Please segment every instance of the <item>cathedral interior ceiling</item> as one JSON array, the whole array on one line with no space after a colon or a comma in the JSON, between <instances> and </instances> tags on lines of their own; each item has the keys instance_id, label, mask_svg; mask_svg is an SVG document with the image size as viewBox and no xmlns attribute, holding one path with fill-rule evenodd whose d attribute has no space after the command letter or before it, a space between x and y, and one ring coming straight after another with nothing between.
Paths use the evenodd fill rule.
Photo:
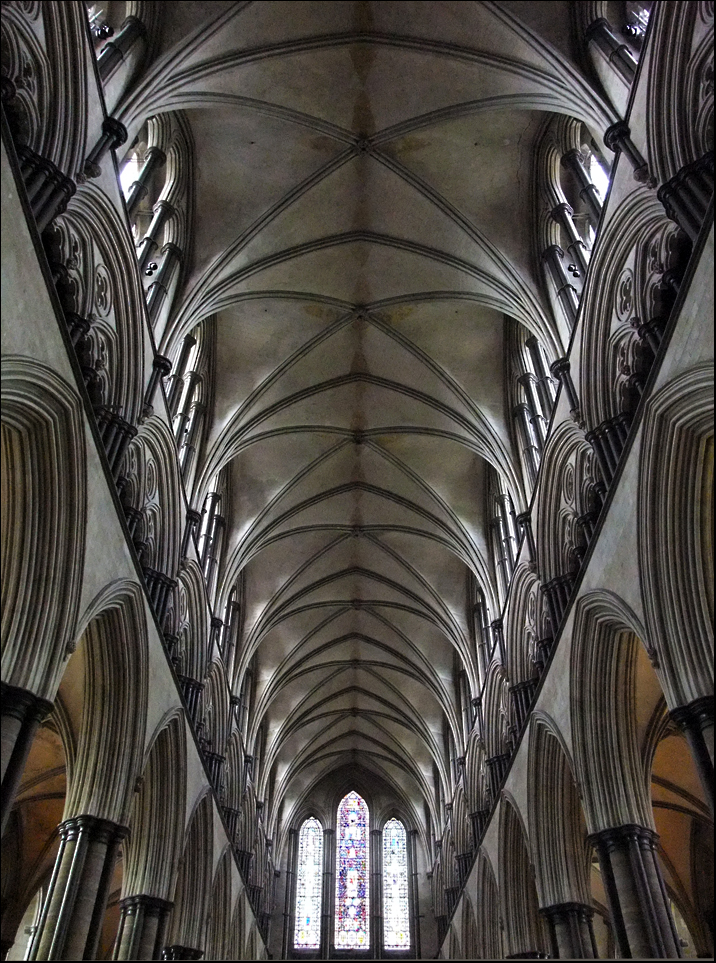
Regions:
<instances>
[{"instance_id":1,"label":"cathedral interior ceiling","mask_svg":"<svg viewBox=\"0 0 716 963\"><path fill-rule=\"evenodd\" d=\"M233 497L228 527L228 577L246 573L243 663L256 656L258 685L254 732L263 724L267 733L264 775L275 765L276 800L288 815L306 787L359 752L364 765L386 778L408 800L424 795L443 759L443 727L460 728L451 680L455 650L472 666L463 600L467 573L487 572L485 466L495 466L522 502L522 476L510 444L503 361L505 316L516 319L548 345L558 340L534 255L531 182L535 141L553 114L567 113L599 131L611 121L609 111L571 62L566 4L516 5L533 22L527 30L508 3L185 3L174 5L158 59L123 104L121 116L133 139L148 115L184 110L195 150L194 230L183 296L162 338L165 349L206 317L216 317L215 413L200 488L229 463Z\"/></svg>"}]
</instances>

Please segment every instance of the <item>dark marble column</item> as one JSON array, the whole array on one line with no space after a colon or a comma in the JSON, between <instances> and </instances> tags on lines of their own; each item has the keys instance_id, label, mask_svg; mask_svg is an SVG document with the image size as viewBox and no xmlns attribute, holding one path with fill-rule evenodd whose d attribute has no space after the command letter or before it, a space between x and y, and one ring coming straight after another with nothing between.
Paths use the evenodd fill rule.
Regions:
<instances>
[{"instance_id":1,"label":"dark marble column","mask_svg":"<svg viewBox=\"0 0 716 963\"><path fill-rule=\"evenodd\" d=\"M705 696L694 701L685 706L679 707L671 711L671 717L685 734L690 746L693 757L712 815L714 811L714 763L713 759L714 745L714 696Z\"/></svg>"},{"instance_id":2,"label":"dark marble column","mask_svg":"<svg viewBox=\"0 0 716 963\"><path fill-rule=\"evenodd\" d=\"M524 403L520 403L513 408L513 416L517 424L526 465L531 483L535 483L539 469L540 453L532 438L529 407Z\"/></svg>"},{"instance_id":3,"label":"dark marble column","mask_svg":"<svg viewBox=\"0 0 716 963\"><path fill-rule=\"evenodd\" d=\"M370 927L371 953L373 959L382 959L383 930L382 907L382 830L372 830L370 834L370 863L371 869L370 892Z\"/></svg>"},{"instance_id":4,"label":"dark marble column","mask_svg":"<svg viewBox=\"0 0 716 963\"><path fill-rule=\"evenodd\" d=\"M157 960L164 944L167 919L173 904L157 897L146 895L125 897L120 904L120 920L112 960Z\"/></svg>"},{"instance_id":5,"label":"dark marble column","mask_svg":"<svg viewBox=\"0 0 716 963\"><path fill-rule=\"evenodd\" d=\"M147 307L151 324L155 323L166 299L173 280L175 272L182 260L182 251L176 244L169 242L163 246L162 251L164 257L159 272L147 292Z\"/></svg>"},{"instance_id":6,"label":"dark marble column","mask_svg":"<svg viewBox=\"0 0 716 963\"><path fill-rule=\"evenodd\" d=\"M594 912L593 907L580 903L570 902L546 907L540 910L547 922L551 939L552 959L597 959L598 955L592 924Z\"/></svg>"},{"instance_id":7,"label":"dark marble column","mask_svg":"<svg viewBox=\"0 0 716 963\"><path fill-rule=\"evenodd\" d=\"M144 237L137 248L137 254L140 272L146 270L151 256L158 245L158 238L166 223L175 213L173 206L166 200L162 199L153 207L154 216Z\"/></svg>"},{"instance_id":8,"label":"dark marble column","mask_svg":"<svg viewBox=\"0 0 716 963\"><path fill-rule=\"evenodd\" d=\"M128 832L127 828L94 816L82 815L64 821L59 827L60 845L37 929L28 958L34 960L95 960L118 848Z\"/></svg>"},{"instance_id":9,"label":"dark marble column","mask_svg":"<svg viewBox=\"0 0 716 963\"><path fill-rule=\"evenodd\" d=\"M557 377L564 389L566 394L570 409L570 414L575 421L579 423L582 419L581 408L578 396L573 381L571 374L569 358L564 357L558 359L552 364L551 369L552 373Z\"/></svg>"},{"instance_id":10,"label":"dark marble column","mask_svg":"<svg viewBox=\"0 0 716 963\"><path fill-rule=\"evenodd\" d=\"M133 16L129 16L124 21L117 35L103 47L97 59L97 65L101 81L106 82L117 66L123 62L130 49L137 41L146 37L146 28L142 21Z\"/></svg>"},{"instance_id":11,"label":"dark marble column","mask_svg":"<svg viewBox=\"0 0 716 963\"><path fill-rule=\"evenodd\" d=\"M199 960L204 956L204 951L193 948L174 944L174 945L164 947L161 954L162 961L194 961Z\"/></svg>"},{"instance_id":12,"label":"dark marble column","mask_svg":"<svg viewBox=\"0 0 716 963\"><path fill-rule=\"evenodd\" d=\"M129 216L132 216L141 201L148 193L148 183L153 174L165 164L166 156L160 148L153 146L146 151L144 164L138 178L130 187L126 201L126 205Z\"/></svg>"},{"instance_id":13,"label":"dark marble column","mask_svg":"<svg viewBox=\"0 0 716 963\"><path fill-rule=\"evenodd\" d=\"M52 703L26 690L14 687L1 682L2 713L2 782L0 791L2 832L4 832L6 825L34 738L40 724L53 708Z\"/></svg>"},{"instance_id":14,"label":"dark marble column","mask_svg":"<svg viewBox=\"0 0 716 963\"><path fill-rule=\"evenodd\" d=\"M579 295L567 276L563 263L564 255L562 248L557 245L551 245L543 252L543 259L547 265L554 282L557 296L565 311L571 327L573 327L575 322L579 305Z\"/></svg>"},{"instance_id":15,"label":"dark marble column","mask_svg":"<svg viewBox=\"0 0 716 963\"><path fill-rule=\"evenodd\" d=\"M671 914L666 890L658 863L656 849L658 837L653 831L637 825L626 825L604 830L588 837L598 854L602 877L609 905L611 920L620 958L680 958L682 954L680 944Z\"/></svg>"},{"instance_id":16,"label":"dark marble column","mask_svg":"<svg viewBox=\"0 0 716 963\"><path fill-rule=\"evenodd\" d=\"M186 512L186 521L183 535L180 555L181 559L185 559L188 553L192 535L195 534L197 525L201 520L201 513L190 509Z\"/></svg>"},{"instance_id":17,"label":"dark marble column","mask_svg":"<svg viewBox=\"0 0 716 963\"><path fill-rule=\"evenodd\" d=\"M560 203L551 211L551 215L555 222L561 226L569 241L567 248L568 253L581 272L582 278L586 277L588 266L587 249L575 226L572 216L574 212L570 205L566 203Z\"/></svg>"},{"instance_id":18,"label":"dark marble column","mask_svg":"<svg viewBox=\"0 0 716 963\"><path fill-rule=\"evenodd\" d=\"M187 374L187 384L184 393L183 404L181 408L177 413L174 420L174 427L175 439L178 445L182 447L184 441L184 437L190 418L190 411L197 385L202 381L202 375L198 372L192 371Z\"/></svg>"},{"instance_id":19,"label":"dark marble column","mask_svg":"<svg viewBox=\"0 0 716 963\"><path fill-rule=\"evenodd\" d=\"M542 411L546 421L550 418L556 396L555 383L552 379L538 341L536 337L530 336L525 343L530 355L537 380L537 388L542 407Z\"/></svg>"},{"instance_id":20,"label":"dark marble column","mask_svg":"<svg viewBox=\"0 0 716 963\"><path fill-rule=\"evenodd\" d=\"M176 408L179 402L182 389L184 385L183 380L185 375L190 354L192 349L196 344L196 340L192 335L187 335L183 340L178 360L173 374L170 379L170 386L167 393L167 399L169 410L173 416L176 412Z\"/></svg>"},{"instance_id":21,"label":"dark marble column","mask_svg":"<svg viewBox=\"0 0 716 963\"><path fill-rule=\"evenodd\" d=\"M583 163L582 156L578 150L573 149L566 152L561 159L562 165L574 174L580 187L579 196L585 202L592 227L596 230L601 216L602 204L596 185L593 184Z\"/></svg>"},{"instance_id":22,"label":"dark marble column","mask_svg":"<svg viewBox=\"0 0 716 963\"><path fill-rule=\"evenodd\" d=\"M149 417L153 412L153 402L155 394L161 378L167 376L171 370L172 365L169 359L160 355L155 355L152 366L152 372L145 393L143 405L143 417Z\"/></svg>"},{"instance_id":23,"label":"dark marble column","mask_svg":"<svg viewBox=\"0 0 716 963\"><path fill-rule=\"evenodd\" d=\"M412 935L413 958L421 959L420 920L417 851L418 829L413 829L407 831L408 841L408 862L410 874L410 904Z\"/></svg>"},{"instance_id":24,"label":"dark marble column","mask_svg":"<svg viewBox=\"0 0 716 963\"><path fill-rule=\"evenodd\" d=\"M598 18L589 25L586 32L586 42L593 42L599 48L627 85L631 86L635 77L637 64L627 45L621 42L616 38L608 21L604 18Z\"/></svg>"},{"instance_id":25,"label":"dark marble column","mask_svg":"<svg viewBox=\"0 0 716 963\"><path fill-rule=\"evenodd\" d=\"M607 147L614 152L623 152L632 166L634 179L649 186L655 186L650 174L647 163L631 139L629 126L622 120L609 127L604 133L604 142Z\"/></svg>"},{"instance_id":26,"label":"dark marble column","mask_svg":"<svg viewBox=\"0 0 716 963\"><path fill-rule=\"evenodd\" d=\"M288 959L295 939L297 883L296 872L298 857L299 833L297 829L291 828L288 835L288 851L286 879L283 944L282 959Z\"/></svg>"},{"instance_id":27,"label":"dark marble column","mask_svg":"<svg viewBox=\"0 0 716 963\"><path fill-rule=\"evenodd\" d=\"M535 377L530 373L526 373L518 378L518 383L523 387L529 412L528 416L533 429L533 435L536 441L539 452L543 452L547 431L547 424L542 414L541 405L537 391L537 382Z\"/></svg>"},{"instance_id":28,"label":"dark marble column","mask_svg":"<svg viewBox=\"0 0 716 963\"><path fill-rule=\"evenodd\" d=\"M320 959L331 959L331 947L332 923L334 914L335 892L336 832L332 829L324 829L323 864L322 912L321 925L321 936Z\"/></svg>"},{"instance_id":29,"label":"dark marble column","mask_svg":"<svg viewBox=\"0 0 716 963\"><path fill-rule=\"evenodd\" d=\"M696 238L703 222L714 188L714 150L708 152L702 157L681 169L677 174L659 188L657 195L665 210L668 217L677 223L693 242Z\"/></svg>"},{"instance_id":30,"label":"dark marble column","mask_svg":"<svg viewBox=\"0 0 716 963\"><path fill-rule=\"evenodd\" d=\"M115 149L125 143L127 138L127 131L123 124L114 118L106 117L102 125L102 134L85 161L83 172L88 177L94 178L99 177L101 173L100 162L110 149Z\"/></svg>"},{"instance_id":31,"label":"dark marble column","mask_svg":"<svg viewBox=\"0 0 716 963\"><path fill-rule=\"evenodd\" d=\"M43 232L55 217L64 212L69 201L76 191L76 183L60 171L55 164L35 152L25 145L18 145L17 152L21 174L39 233Z\"/></svg>"}]
</instances>

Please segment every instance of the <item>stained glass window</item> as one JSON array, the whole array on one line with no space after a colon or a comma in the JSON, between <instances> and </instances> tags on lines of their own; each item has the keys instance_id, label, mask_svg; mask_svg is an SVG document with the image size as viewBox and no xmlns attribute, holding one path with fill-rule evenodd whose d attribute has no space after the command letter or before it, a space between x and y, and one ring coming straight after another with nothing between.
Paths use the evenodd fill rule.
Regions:
<instances>
[{"instance_id":1,"label":"stained glass window","mask_svg":"<svg viewBox=\"0 0 716 963\"><path fill-rule=\"evenodd\" d=\"M335 926L335 944L338 949L369 949L369 888L368 808L362 797L353 791L343 798L338 808L337 831L336 907Z\"/></svg>"},{"instance_id":2,"label":"stained glass window","mask_svg":"<svg viewBox=\"0 0 716 963\"><path fill-rule=\"evenodd\" d=\"M320 946L321 900L322 888L323 830L317 819L309 818L302 825L299 836L297 877L296 914L294 944L295 948L316 949Z\"/></svg>"},{"instance_id":3,"label":"stained glass window","mask_svg":"<svg viewBox=\"0 0 716 963\"><path fill-rule=\"evenodd\" d=\"M410 945L408 887L407 842L406 831L402 823L396 819L391 819L385 825L383 831L383 899L384 949L409 949Z\"/></svg>"}]
</instances>

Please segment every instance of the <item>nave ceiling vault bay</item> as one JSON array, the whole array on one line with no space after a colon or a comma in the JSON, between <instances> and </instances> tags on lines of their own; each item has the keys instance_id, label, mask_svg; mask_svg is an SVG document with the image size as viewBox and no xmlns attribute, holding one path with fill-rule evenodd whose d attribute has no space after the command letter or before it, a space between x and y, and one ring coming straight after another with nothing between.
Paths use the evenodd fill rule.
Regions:
<instances>
[{"instance_id":1,"label":"nave ceiling vault bay","mask_svg":"<svg viewBox=\"0 0 716 963\"><path fill-rule=\"evenodd\" d=\"M573 59L568 4L398 2L173 3L162 38L162 52L117 112L132 142L149 115L183 110L194 140L193 231L181 295L160 338L160 353L170 354L201 319L216 318L214 417L204 455L197 505L219 469L230 464L231 502L223 585L245 578L241 668L254 659L257 685L249 746L262 725L266 741L257 796L263 798L273 778L270 823L282 808L284 824L316 779L348 762L382 775L406 801L424 798L436 817L434 773L446 787L444 725L462 745L453 681L455 653L477 691L467 600L468 572L490 592L485 484L488 464L499 472L520 511L527 501L505 391L505 318L513 318L537 336L551 358L565 353L567 335L555 321L536 253L534 144L554 114L574 116L598 137L616 118ZM516 16L542 19L530 27Z\"/></svg>"}]
</instances>

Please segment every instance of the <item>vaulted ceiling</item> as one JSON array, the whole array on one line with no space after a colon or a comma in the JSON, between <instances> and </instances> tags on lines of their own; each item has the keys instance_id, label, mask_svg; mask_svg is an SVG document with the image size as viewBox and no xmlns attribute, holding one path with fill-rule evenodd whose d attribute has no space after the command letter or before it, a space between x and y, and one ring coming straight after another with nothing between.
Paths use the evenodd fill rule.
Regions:
<instances>
[{"instance_id":1,"label":"vaulted ceiling","mask_svg":"<svg viewBox=\"0 0 716 963\"><path fill-rule=\"evenodd\" d=\"M202 474L203 483L229 463L232 497L225 581L245 575L242 666L255 659L257 687L252 733L264 726L263 792L274 779L273 807L288 816L318 778L352 761L386 779L406 799L435 801L435 773L448 786L445 724L461 747L454 677L456 663L475 687L474 650L468 623L468 573L484 584L491 577L487 546L486 466L494 466L521 507L526 497L505 401L505 318L516 319L553 351L561 346L535 249L535 142L551 115L568 113L599 133L609 121L602 102L588 84L572 45L569 3L387 2L194 3L184 0L166 18L160 54L122 108L131 139L149 115L183 109L194 137L193 239L185 286L164 337L165 348L205 318L216 318L215 407Z\"/></svg>"}]
</instances>

